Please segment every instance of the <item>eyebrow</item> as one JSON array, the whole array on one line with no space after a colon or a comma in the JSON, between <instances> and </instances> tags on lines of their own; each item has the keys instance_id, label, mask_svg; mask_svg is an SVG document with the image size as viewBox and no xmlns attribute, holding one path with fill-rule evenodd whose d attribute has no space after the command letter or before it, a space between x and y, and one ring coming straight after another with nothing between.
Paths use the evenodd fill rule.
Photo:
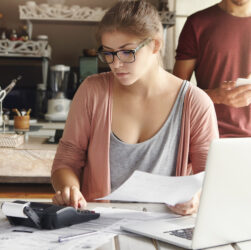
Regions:
<instances>
[{"instance_id":1,"label":"eyebrow","mask_svg":"<svg viewBox=\"0 0 251 250\"><path fill-rule=\"evenodd\" d=\"M129 43L125 44L119 47L119 49L121 49L129 45L135 45L135 43ZM103 47L109 49L113 50L114 49L107 46L103 45L102 44Z\"/></svg>"}]
</instances>

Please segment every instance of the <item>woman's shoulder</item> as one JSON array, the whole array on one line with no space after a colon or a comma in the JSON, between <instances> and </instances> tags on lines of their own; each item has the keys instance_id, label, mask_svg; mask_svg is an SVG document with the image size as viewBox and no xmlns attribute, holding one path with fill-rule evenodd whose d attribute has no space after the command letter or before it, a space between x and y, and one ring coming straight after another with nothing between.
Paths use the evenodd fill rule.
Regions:
<instances>
[{"instance_id":1,"label":"woman's shoulder","mask_svg":"<svg viewBox=\"0 0 251 250\"><path fill-rule=\"evenodd\" d=\"M94 109L92 108L104 106L109 102L111 95L111 86L113 79L113 74L110 72L104 72L106 73L101 73L92 75L86 78L81 84L75 94L73 100L75 104L76 102L76 106L80 106L85 105L89 107L89 109Z\"/></svg>"},{"instance_id":2,"label":"woman's shoulder","mask_svg":"<svg viewBox=\"0 0 251 250\"><path fill-rule=\"evenodd\" d=\"M186 101L190 108L198 110L197 109L203 110L204 109L214 108L214 105L211 99L207 94L206 92L191 83L189 83L189 85L187 93Z\"/></svg>"},{"instance_id":3,"label":"woman's shoulder","mask_svg":"<svg viewBox=\"0 0 251 250\"><path fill-rule=\"evenodd\" d=\"M109 90L111 82L113 78L113 76L112 72L102 72L104 73L94 74L90 76L89 76L80 84L79 89L83 91L93 91L97 93L105 92L108 90Z\"/></svg>"}]
</instances>

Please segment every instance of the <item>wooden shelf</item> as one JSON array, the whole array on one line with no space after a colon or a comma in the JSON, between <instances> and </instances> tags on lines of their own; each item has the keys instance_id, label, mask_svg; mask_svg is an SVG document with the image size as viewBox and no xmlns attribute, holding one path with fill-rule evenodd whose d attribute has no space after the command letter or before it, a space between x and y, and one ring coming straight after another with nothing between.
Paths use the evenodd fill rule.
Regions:
<instances>
[{"instance_id":1,"label":"wooden shelf","mask_svg":"<svg viewBox=\"0 0 251 250\"><path fill-rule=\"evenodd\" d=\"M50 199L54 196L54 191L51 185L52 184L9 184L1 183L0 186L0 198L9 198L22 199L20 198L29 199Z\"/></svg>"}]
</instances>

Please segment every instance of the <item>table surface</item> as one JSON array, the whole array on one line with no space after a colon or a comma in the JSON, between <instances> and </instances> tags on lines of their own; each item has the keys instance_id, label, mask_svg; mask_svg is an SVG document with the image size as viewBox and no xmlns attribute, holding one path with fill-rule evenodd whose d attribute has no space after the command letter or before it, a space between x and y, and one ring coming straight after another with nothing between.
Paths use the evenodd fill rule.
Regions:
<instances>
[{"instance_id":1,"label":"table surface","mask_svg":"<svg viewBox=\"0 0 251 250\"><path fill-rule=\"evenodd\" d=\"M48 182L50 175L50 168L57 146L56 144L45 144L46 138L34 136L29 136L29 139L22 145L15 149L0 148L0 158L3 157L0 160L0 173L1 171L0 182L10 180L18 182L22 179L24 181L30 180L32 182ZM167 249L174 250L181 250L182 248L169 244L144 237L123 235L118 235L97 250L163 250ZM88 203L87 209L92 209L99 206L132 209L140 211L163 212L168 210L166 206L162 204L124 203ZM251 250L251 241L246 242L216 247L209 249L226 250ZM59 126L63 128L64 124L47 123L43 123L44 129L54 129L59 127ZM44 199L29 199L29 201L49 202L52 200ZM14 157L20 157L23 152L27 152L25 156L26 160L19 160ZM21 164L19 167L10 165L13 159L13 164L17 162ZM0 203L7 200L11 201L16 199L7 199L0 199ZM32 162L27 168L27 161ZM45 163L41 158L47 158ZM34 152L39 153L34 155Z\"/></svg>"},{"instance_id":2,"label":"table surface","mask_svg":"<svg viewBox=\"0 0 251 250\"><path fill-rule=\"evenodd\" d=\"M50 174L53 161L57 148L57 144L49 144L45 143L47 138L29 136L27 141L26 141L21 145L16 148L0 148L0 181L3 183L28 183L49 183L50 179Z\"/></svg>"},{"instance_id":3,"label":"table surface","mask_svg":"<svg viewBox=\"0 0 251 250\"><path fill-rule=\"evenodd\" d=\"M29 136L27 140L21 145L16 148L13 149L16 150L23 150L21 149L29 150L27 149L34 150L51 150L56 151L57 147L58 144L52 144L46 143L47 139L48 138L33 136Z\"/></svg>"},{"instance_id":4,"label":"table surface","mask_svg":"<svg viewBox=\"0 0 251 250\"><path fill-rule=\"evenodd\" d=\"M145 237L141 237L136 235L135 236L121 235L117 235L111 240L96 250L180 250L184 249L173 245L162 242ZM127 209L131 209L140 211L163 212L168 211L168 208L164 204L134 203L101 203L88 203L87 209L92 209L96 207L113 207ZM249 242L240 243L236 244L232 244L216 247L210 248L210 250L251 250L251 241ZM38 199L30 200L29 201L48 202L51 200L45 199ZM14 199L0 199L0 203L7 200L11 201Z\"/></svg>"}]
</instances>

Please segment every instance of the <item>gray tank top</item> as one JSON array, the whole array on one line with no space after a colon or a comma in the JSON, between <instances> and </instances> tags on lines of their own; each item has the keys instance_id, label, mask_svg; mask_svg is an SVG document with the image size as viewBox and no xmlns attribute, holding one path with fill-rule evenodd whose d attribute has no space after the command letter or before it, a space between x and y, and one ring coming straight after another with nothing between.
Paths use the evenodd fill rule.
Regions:
<instances>
[{"instance_id":1,"label":"gray tank top","mask_svg":"<svg viewBox=\"0 0 251 250\"><path fill-rule=\"evenodd\" d=\"M135 170L138 170L161 175L170 176L175 176L176 162L178 150L183 107L185 94L190 82L184 81L171 111L166 121L159 131L151 138L143 142L135 144L129 144L122 141L113 133L110 134L110 165L111 187L112 191L116 189L128 179Z\"/></svg>"}]
</instances>

